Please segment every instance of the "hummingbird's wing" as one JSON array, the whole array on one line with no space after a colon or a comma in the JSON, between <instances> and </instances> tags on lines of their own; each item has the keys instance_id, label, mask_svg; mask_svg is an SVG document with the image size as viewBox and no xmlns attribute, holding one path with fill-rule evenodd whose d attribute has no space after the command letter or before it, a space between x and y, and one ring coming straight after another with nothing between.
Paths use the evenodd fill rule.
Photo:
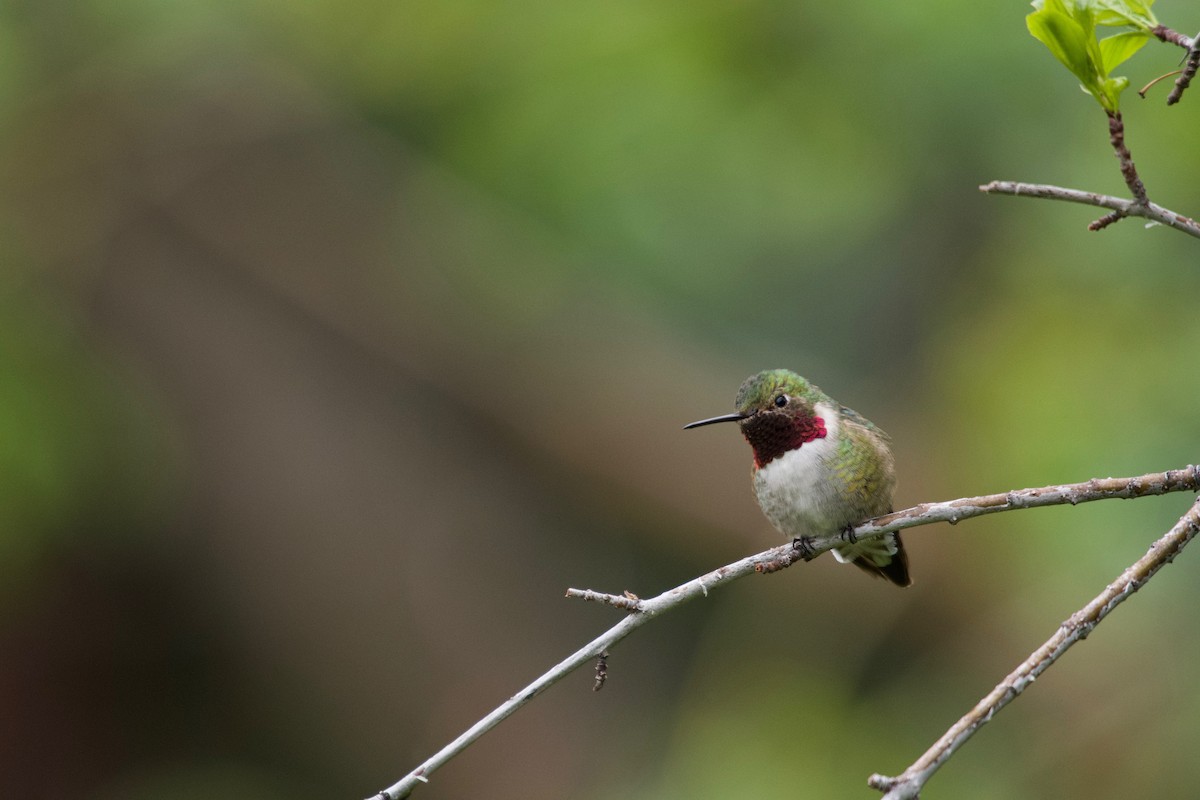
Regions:
<instances>
[{"instance_id":1,"label":"hummingbird's wing","mask_svg":"<svg viewBox=\"0 0 1200 800\"><path fill-rule=\"evenodd\" d=\"M840 410L843 418L854 424L856 424L876 434L886 442L891 442L890 437L881 429L868 419L854 410L845 406L840 406Z\"/></svg>"},{"instance_id":2,"label":"hummingbird's wing","mask_svg":"<svg viewBox=\"0 0 1200 800\"><path fill-rule=\"evenodd\" d=\"M890 513L895 481L894 463L886 433L853 409L841 406L841 415L847 429L842 438L842 478L851 497L859 498L861 506L855 511L864 518ZM898 532L883 535L834 549L834 555L839 561L852 563L870 574L884 578L901 587L911 585L906 555Z\"/></svg>"}]
</instances>

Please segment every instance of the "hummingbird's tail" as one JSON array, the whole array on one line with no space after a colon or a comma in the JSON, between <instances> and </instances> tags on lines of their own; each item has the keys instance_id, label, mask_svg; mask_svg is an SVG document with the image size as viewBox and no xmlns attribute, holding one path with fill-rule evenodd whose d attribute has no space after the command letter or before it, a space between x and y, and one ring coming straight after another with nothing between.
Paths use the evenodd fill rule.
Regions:
<instances>
[{"instance_id":1,"label":"hummingbird's tail","mask_svg":"<svg viewBox=\"0 0 1200 800\"><path fill-rule=\"evenodd\" d=\"M898 532L894 532L846 546L834 548L833 552L838 561L845 563L852 563L874 576L885 578L900 587L910 586L912 582L908 572L907 557Z\"/></svg>"}]
</instances>

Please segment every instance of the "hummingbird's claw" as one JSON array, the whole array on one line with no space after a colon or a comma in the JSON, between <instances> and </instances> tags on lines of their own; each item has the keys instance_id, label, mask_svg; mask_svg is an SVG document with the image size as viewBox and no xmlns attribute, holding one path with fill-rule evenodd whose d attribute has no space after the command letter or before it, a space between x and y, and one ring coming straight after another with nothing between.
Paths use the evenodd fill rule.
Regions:
<instances>
[{"instance_id":1,"label":"hummingbird's claw","mask_svg":"<svg viewBox=\"0 0 1200 800\"><path fill-rule=\"evenodd\" d=\"M854 531L854 526L852 523L848 523L841 532L841 538L846 542L850 544L855 544L858 542L858 538Z\"/></svg>"},{"instance_id":2,"label":"hummingbird's claw","mask_svg":"<svg viewBox=\"0 0 1200 800\"><path fill-rule=\"evenodd\" d=\"M815 550L812 544L812 539L809 537L798 537L793 539L792 545L794 550L798 551L804 561L809 561L815 557Z\"/></svg>"}]
</instances>

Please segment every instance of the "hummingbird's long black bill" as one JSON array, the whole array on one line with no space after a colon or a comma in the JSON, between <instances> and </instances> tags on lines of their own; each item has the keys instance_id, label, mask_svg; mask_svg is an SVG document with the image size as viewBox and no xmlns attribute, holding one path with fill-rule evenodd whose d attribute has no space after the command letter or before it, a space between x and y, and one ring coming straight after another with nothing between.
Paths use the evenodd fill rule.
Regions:
<instances>
[{"instance_id":1,"label":"hummingbird's long black bill","mask_svg":"<svg viewBox=\"0 0 1200 800\"><path fill-rule=\"evenodd\" d=\"M685 425L683 429L689 429L716 423L739 421L747 418L750 415L741 413L732 413L698 421Z\"/></svg>"}]
</instances>

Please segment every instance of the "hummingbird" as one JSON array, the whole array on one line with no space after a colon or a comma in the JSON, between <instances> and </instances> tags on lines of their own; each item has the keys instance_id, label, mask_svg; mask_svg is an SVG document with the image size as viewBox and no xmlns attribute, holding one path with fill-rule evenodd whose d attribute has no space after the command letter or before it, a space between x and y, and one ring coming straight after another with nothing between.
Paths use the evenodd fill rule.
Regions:
<instances>
[{"instance_id":1,"label":"hummingbird","mask_svg":"<svg viewBox=\"0 0 1200 800\"><path fill-rule=\"evenodd\" d=\"M797 549L807 549L810 538L840 531L846 544L831 551L839 562L852 563L867 572L903 587L910 586L906 555L897 531L859 541L852 535L855 524L892 511L895 471L889 436L866 418L837 402L795 372L779 369L761 372L747 379L740 387L735 402L736 412L689 423L685 429L723 422L736 422L753 451L753 486L759 506L775 528L792 539Z\"/></svg>"}]
</instances>

